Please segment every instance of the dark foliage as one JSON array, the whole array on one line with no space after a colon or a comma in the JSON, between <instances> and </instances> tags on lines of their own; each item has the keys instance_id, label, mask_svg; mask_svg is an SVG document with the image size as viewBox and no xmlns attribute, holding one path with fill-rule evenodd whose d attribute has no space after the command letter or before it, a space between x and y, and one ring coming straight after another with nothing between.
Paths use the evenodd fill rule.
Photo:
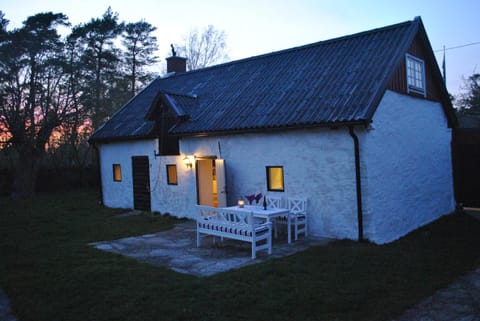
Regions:
<instances>
[{"instance_id":1,"label":"dark foliage","mask_svg":"<svg viewBox=\"0 0 480 321\"><path fill-rule=\"evenodd\" d=\"M464 92L459 95L456 100L459 110L461 114L467 114L480 115L480 74L477 73L472 75L464 81Z\"/></svg>"},{"instance_id":2,"label":"dark foliage","mask_svg":"<svg viewBox=\"0 0 480 321\"><path fill-rule=\"evenodd\" d=\"M36 184L39 169L45 160L47 145L49 157L59 159L59 154L68 149L69 159L64 161L63 166L56 164L57 168L88 167L91 153L85 145L88 136L131 97L137 88L144 86L153 76L147 69L155 61L156 39L150 35L156 29L145 22L135 24L120 22L117 15L109 7L101 18L93 18L89 22L73 27L69 36L61 37L59 27L70 27L67 16L61 13L44 12L28 17L20 28L7 30L8 21L0 10L0 154L4 154L6 150L13 150L16 155L15 161L11 164L14 169L12 196L20 198L33 196L36 190L42 190ZM135 45L136 51L131 48L134 41ZM119 45L124 38L124 47ZM60 148L64 151L56 153Z\"/></svg>"}]
</instances>

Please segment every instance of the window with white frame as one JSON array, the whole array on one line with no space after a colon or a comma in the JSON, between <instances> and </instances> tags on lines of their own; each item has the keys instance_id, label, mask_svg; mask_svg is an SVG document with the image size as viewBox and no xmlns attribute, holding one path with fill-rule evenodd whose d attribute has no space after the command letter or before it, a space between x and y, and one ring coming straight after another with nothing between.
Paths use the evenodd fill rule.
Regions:
<instances>
[{"instance_id":1,"label":"window with white frame","mask_svg":"<svg viewBox=\"0 0 480 321\"><path fill-rule=\"evenodd\" d=\"M407 92L412 92L424 95L426 94L425 66L424 61L411 55L406 54L406 64L407 86Z\"/></svg>"}]
</instances>

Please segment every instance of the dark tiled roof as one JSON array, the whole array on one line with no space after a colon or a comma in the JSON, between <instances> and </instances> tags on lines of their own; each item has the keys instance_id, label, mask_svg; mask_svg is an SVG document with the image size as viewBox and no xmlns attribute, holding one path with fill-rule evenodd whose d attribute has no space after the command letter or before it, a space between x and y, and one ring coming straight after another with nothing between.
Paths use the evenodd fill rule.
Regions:
<instances>
[{"instance_id":1,"label":"dark tiled roof","mask_svg":"<svg viewBox=\"0 0 480 321\"><path fill-rule=\"evenodd\" d=\"M152 137L155 125L146 116L156 104L161 94L179 116L189 115L171 131L175 134L185 135L199 133L314 126L369 122L372 117L389 81L402 59L419 28L423 28L420 17L411 21L339 38L219 65L155 80L129 102L92 136L91 141Z\"/></svg>"}]
</instances>

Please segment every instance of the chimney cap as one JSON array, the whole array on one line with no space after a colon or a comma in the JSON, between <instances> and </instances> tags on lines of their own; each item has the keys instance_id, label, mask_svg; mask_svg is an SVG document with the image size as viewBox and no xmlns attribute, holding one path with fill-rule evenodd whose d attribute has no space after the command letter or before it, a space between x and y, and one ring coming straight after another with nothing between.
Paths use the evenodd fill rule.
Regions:
<instances>
[{"instance_id":1,"label":"chimney cap","mask_svg":"<svg viewBox=\"0 0 480 321\"><path fill-rule=\"evenodd\" d=\"M184 60L185 62L187 59L188 58L177 56L172 56L165 58L167 61L172 60L176 61L176 60L180 61Z\"/></svg>"}]
</instances>

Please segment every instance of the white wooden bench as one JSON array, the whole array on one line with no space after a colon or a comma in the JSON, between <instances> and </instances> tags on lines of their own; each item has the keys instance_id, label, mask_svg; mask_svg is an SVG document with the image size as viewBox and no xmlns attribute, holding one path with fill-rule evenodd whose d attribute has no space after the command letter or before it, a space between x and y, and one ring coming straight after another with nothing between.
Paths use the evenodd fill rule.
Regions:
<instances>
[{"instance_id":1,"label":"white wooden bench","mask_svg":"<svg viewBox=\"0 0 480 321\"><path fill-rule=\"evenodd\" d=\"M251 255L252 259L256 259L256 252L262 250L267 250L270 255L272 252L272 225L270 222L260 223L255 223L252 212L229 209L219 208L204 206L197 206L197 247L201 247L201 234L209 235L249 242L251 243Z\"/></svg>"}]
</instances>

